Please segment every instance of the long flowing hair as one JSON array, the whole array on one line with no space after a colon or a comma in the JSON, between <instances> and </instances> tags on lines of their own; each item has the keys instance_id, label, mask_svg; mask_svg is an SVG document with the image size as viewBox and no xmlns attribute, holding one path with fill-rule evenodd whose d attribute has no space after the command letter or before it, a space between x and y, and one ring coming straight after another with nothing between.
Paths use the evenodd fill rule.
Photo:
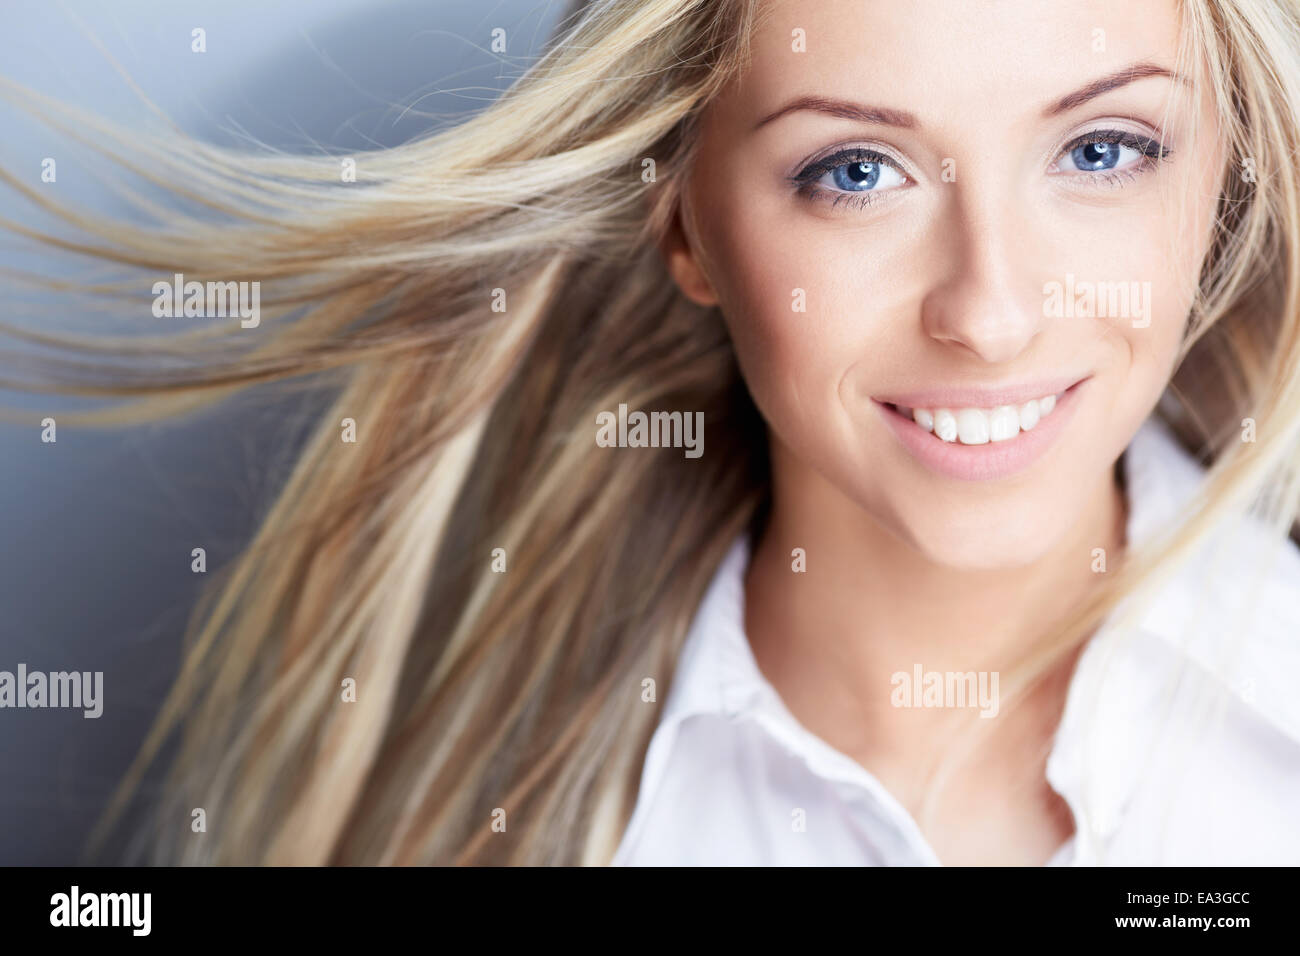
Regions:
<instances>
[{"instance_id":1,"label":"long flowing hair","mask_svg":"<svg viewBox=\"0 0 1300 956\"><path fill-rule=\"evenodd\" d=\"M407 144L356 156L356 182L342 182L338 157L286 155L207 145L177 131L133 132L1 79L2 95L166 191L175 203L124 191L148 224L101 217L59 203L5 169L3 183L62 222L59 231L0 224L49 250L116 264L125 276L77 289L141 316L141 281L260 282L262 324L161 335L71 335L6 324L24 348L5 353L5 386L116 400L79 418L102 425L186 414L254 386L310 380L329 383L331 401L253 539L195 609L180 674L95 836L108 834L149 770L166 755L167 782L134 849L156 863L608 863L632 810L643 758L687 628L714 571L737 534L762 530L769 480L764 426L745 388L719 311L690 303L671 283L656 244L682 203L700 111L746 63L748 39L761 14L757 0L593 0L573 4L541 56L501 98L466 122ZM1300 22L1288 0L1183 0L1184 57L1205 64L1229 153L1214 243L1201 274L1179 367L1158 412L1211 471L1195 510L1150 548L1126 556L1088 601L1051 629L1004 686L1023 693L1127 596L1163 577L1229 511L1251 501L1284 539L1294 528L1300 460L1300 173ZM613 451L596 444L597 415L620 406L704 412L707 453ZM1257 441L1241 441L1242 419L1255 420ZM195 810L206 814L207 833L191 830Z\"/></svg>"}]
</instances>

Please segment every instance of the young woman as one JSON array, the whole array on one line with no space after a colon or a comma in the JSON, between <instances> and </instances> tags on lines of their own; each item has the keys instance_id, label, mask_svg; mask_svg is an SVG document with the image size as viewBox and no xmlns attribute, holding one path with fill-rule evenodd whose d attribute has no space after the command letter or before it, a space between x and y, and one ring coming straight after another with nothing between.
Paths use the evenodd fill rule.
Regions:
<instances>
[{"instance_id":1,"label":"young woman","mask_svg":"<svg viewBox=\"0 0 1300 956\"><path fill-rule=\"evenodd\" d=\"M130 374L95 357L40 370L40 381L141 399L128 413L176 412L243 387L315 373L337 374L340 392L256 538L198 617L189 656L121 796L124 800L179 727L168 796L153 809L147 838L156 860L233 863L1300 863L1300 716L1290 686L1300 666L1300 556L1293 541L1300 457L1300 16L1290 0L1162 0L1128 5L777 0L594 0L576 5L540 61L499 101L468 122L408 146L359 157L350 183L335 160L246 154L134 135L76 116L180 197L199 197L226 217L178 213L149 230L73 217L89 236L73 248L129 265L138 279L260 283L260 324L104 345L140 357Z\"/></svg>"}]
</instances>

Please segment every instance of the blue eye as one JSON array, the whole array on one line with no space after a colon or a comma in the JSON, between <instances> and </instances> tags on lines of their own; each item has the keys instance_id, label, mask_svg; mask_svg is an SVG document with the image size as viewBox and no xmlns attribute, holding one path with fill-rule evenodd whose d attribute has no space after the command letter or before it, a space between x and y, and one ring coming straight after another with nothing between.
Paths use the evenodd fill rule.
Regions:
<instances>
[{"instance_id":1,"label":"blue eye","mask_svg":"<svg viewBox=\"0 0 1300 956\"><path fill-rule=\"evenodd\" d=\"M1100 130L1087 134L1065 148L1056 168L1061 172L1106 172L1126 170L1137 165L1164 158L1170 152L1153 139L1128 132L1113 130Z\"/></svg>"},{"instance_id":2,"label":"blue eye","mask_svg":"<svg viewBox=\"0 0 1300 956\"><path fill-rule=\"evenodd\" d=\"M819 187L830 193L843 194L859 194L884 192L906 184L907 179L893 162L875 151L856 148L841 151L812 163L791 179L805 191L812 191Z\"/></svg>"},{"instance_id":3,"label":"blue eye","mask_svg":"<svg viewBox=\"0 0 1300 956\"><path fill-rule=\"evenodd\" d=\"M880 180L882 169L881 164L872 162L857 162L834 167L831 171L831 179L837 187L847 191L861 191L873 189Z\"/></svg>"},{"instance_id":4,"label":"blue eye","mask_svg":"<svg viewBox=\"0 0 1300 956\"><path fill-rule=\"evenodd\" d=\"M1126 148L1117 144L1103 142L1090 144L1074 148L1069 154L1075 169L1090 171L1113 169L1119 162L1121 155ZM1130 153L1135 152L1129 148Z\"/></svg>"}]
</instances>

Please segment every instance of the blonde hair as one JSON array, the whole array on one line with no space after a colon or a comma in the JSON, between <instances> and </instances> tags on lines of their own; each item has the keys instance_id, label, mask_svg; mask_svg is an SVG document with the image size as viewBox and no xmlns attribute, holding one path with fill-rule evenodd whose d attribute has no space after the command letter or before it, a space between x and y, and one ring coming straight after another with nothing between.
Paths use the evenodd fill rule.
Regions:
<instances>
[{"instance_id":1,"label":"blonde hair","mask_svg":"<svg viewBox=\"0 0 1300 956\"><path fill-rule=\"evenodd\" d=\"M257 154L205 145L179 135L140 136L2 81L3 94L202 210L182 213L129 193L158 224L134 227L62 207L3 169L4 182L76 229L76 238L3 224L50 247L120 264L134 276L261 282L263 327L120 339L13 333L58 350L58 357L22 355L23 387L129 400L81 419L102 424L187 412L251 386L315 376L339 390L254 539L196 611L183 668L97 835L103 838L174 734L179 745L143 848L155 862L274 863L608 863L629 817L657 709L642 700L642 681L653 677L663 700L686 629L715 569L736 535L761 523L767 498L766 434L737 368L719 312L687 302L669 279L655 245L680 203L699 113L745 63L757 0L594 0L575 4L543 55L503 97L467 122L414 143L359 156L356 184L340 184L337 158ZM1156 580L1231 508L1269 490L1268 511L1283 537L1296 518L1300 404L1300 193L1295 166L1300 95L1296 10L1283 0L1185 1L1190 52L1207 63L1233 163L1252 158L1256 181L1226 175L1216 242L1206 264L1181 366L1170 388L1182 410L1170 420L1189 449L1214 463L1198 512L1157 548L1128 560L1022 664L1027 688L1135 588ZM597 413L618 406L702 410L709 427L709 455L610 454L593 441ZM137 287L123 281L85 287L138 310ZM1258 442L1241 443L1237 425L1246 414L1258 422ZM191 809L204 807L212 832L190 833ZM355 420L356 443L340 442L342 419ZM355 679L356 702L340 703L343 679ZM505 549L507 571L492 571L494 548ZM654 159L654 183L643 180L644 159Z\"/></svg>"}]
</instances>

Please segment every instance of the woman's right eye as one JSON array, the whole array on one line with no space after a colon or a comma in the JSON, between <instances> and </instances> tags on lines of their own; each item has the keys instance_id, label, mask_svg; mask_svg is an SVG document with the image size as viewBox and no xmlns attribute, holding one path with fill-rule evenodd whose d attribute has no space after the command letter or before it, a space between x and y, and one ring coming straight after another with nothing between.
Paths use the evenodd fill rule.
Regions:
<instances>
[{"instance_id":1,"label":"woman's right eye","mask_svg":"<svg viewBox=\"0 0 1300 956\"><path fill-rule=\"evenodd\" d=\"M793 178L806 191L839 194L859 194L884 192L907 184L908 180L898 167L881 154L870 150L854 149L839 152L812 163Z\"/></svg>"},{"instance_id":2,"label":"woman's right eye","mask_svg":"<svg viewBox=\"0 0 1300 956\"><path fill-rule=\"evenodd\" d=\"M835 166L827 174L832 184L841 190L854 192L874 190L879 185L882 189L904 184L905 180L895 168L879 162L857 161Z\"/></svg>"}]
</instances>

